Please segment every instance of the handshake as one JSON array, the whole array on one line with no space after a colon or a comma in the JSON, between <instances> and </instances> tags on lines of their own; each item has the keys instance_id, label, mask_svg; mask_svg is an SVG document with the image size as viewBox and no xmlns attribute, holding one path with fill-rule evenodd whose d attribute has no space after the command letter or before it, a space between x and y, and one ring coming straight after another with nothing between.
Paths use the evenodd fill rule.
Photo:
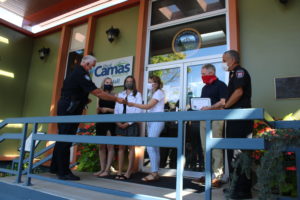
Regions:
<instances>
[{"instance_id":1,"label":"handshake","mask_svg":"<svg viewBox=\"0 0 300 200\"><path fill-rule=\"evenodd\" d=\"M117 102L121 104L125 104L130 107L134 106L134 103L130 102L127 101L127 98L124 99L122 98L117 97L116 103Z\"/></svg>"}]
</instances>

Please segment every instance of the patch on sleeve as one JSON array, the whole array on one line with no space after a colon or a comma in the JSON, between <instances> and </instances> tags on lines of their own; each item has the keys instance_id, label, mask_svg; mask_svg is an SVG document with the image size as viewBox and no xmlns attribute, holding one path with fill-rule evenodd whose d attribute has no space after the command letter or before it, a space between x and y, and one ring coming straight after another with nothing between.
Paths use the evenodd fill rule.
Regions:
<instances>
[{"instance_id":1,"label":"patch on sleeve","mask_svg":"<svg viewBox=\"0 0 300 200\"><path fill-rule=\"evenodd\" d=\"M239 78L243 78L244 76L244 71L242 70L237 70L236 73L236 77Z\"/></svg>"},{"instance_id":2,"label":"patch on sleeve","mask_svg":"<svg viewBox=\"0 0 300 200\"><path fill-rule=\"evenodd\" d=\"M91 81L90 77L87 75L84 76L86 80Z\"/></svg>"}]
</instances>

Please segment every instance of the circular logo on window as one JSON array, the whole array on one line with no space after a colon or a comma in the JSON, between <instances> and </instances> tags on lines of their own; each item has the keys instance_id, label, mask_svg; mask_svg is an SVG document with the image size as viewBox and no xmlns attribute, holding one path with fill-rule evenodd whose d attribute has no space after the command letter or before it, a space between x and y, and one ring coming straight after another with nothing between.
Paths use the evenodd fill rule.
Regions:
<instances>
[{"instance_id":1,"label":"circular logo on window","mask_svg":"<svg viewBox=\"0 0 300 200\"><path fill-rule=\"evenodd\" d=\"M173 39L172 44L172 48L174 53L177 53L192 50L199 49L201 45L201 39L200 35L198 31L192 28L185 28L176 33L176 34Z\"/></svg>"}]
</instances>

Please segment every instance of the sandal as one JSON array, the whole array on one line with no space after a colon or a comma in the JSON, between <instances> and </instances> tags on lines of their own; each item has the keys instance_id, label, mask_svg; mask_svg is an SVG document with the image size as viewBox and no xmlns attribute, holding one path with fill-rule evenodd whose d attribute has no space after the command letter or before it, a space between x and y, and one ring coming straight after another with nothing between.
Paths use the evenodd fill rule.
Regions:
<instances>
[{"instance_id":1,"label":"sandal","mask_svg":"<svg viewBox=\"0 0 300 200\"><path fill-rule=\"evenodd\" d=\"M124 175L121 175L119 179L120 180L127 180L131 178Z\"/></svg>"},{"instance_id":2,"label":"sandal","mask_svg":"<svg viewBox=\"0 0 300 200\"><path fill-rule=\"evenodd\" d=\"M150 174L143 178L141 180L145 182L150 182L159 180L159 175L157 174L158 175L153 175L151 172Z\"/></svg>"},{"instance_id":3,"label":"sandal","mask_svg":"<svg viewBox=\"0 0 300 200\"><path fill-rule=\"evenodd\" d=\"M115 178L116 180L120 180L123 175L116 175Z\"/></svg>"}]
</instances>

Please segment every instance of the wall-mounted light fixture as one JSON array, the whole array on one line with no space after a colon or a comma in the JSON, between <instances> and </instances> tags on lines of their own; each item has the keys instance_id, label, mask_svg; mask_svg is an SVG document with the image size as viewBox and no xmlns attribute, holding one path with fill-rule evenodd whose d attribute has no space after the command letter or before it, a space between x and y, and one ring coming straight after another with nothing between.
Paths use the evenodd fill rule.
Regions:
<instances>
[{"instance_id":1,"label":"wall-mounted light fixture","mask_svg":"<svg viewBox=\"0 0 300 200\"><path fill-rule=\"evenodd\" d=\"M106 31L107 37L109 41L109 42L113 42L119 35L120 32L118 28L113 28L113 25L111 28Z\"/></svg>"},{"instance_id":2,"label":"wall-mounted light fixture","mask_svg":"<svg viewBox=\"0 0 300 200\"><path fill-rule=\"evenodd\" d=\"M288 2L288 0L279 0L279 2L283 4L287 4Z\"/></svg>"},{"instance_id":3,"label":"wall-mounted light fixture","mask_svg":"<svg viewBox=\"0 0 300 200\"><path fill-rule=\"evenodd\" d=\"M50 51L50 48L46 48L44 47L38 50L40 59L42 60L49 55Z\"/></svg>"}]
</instances>

